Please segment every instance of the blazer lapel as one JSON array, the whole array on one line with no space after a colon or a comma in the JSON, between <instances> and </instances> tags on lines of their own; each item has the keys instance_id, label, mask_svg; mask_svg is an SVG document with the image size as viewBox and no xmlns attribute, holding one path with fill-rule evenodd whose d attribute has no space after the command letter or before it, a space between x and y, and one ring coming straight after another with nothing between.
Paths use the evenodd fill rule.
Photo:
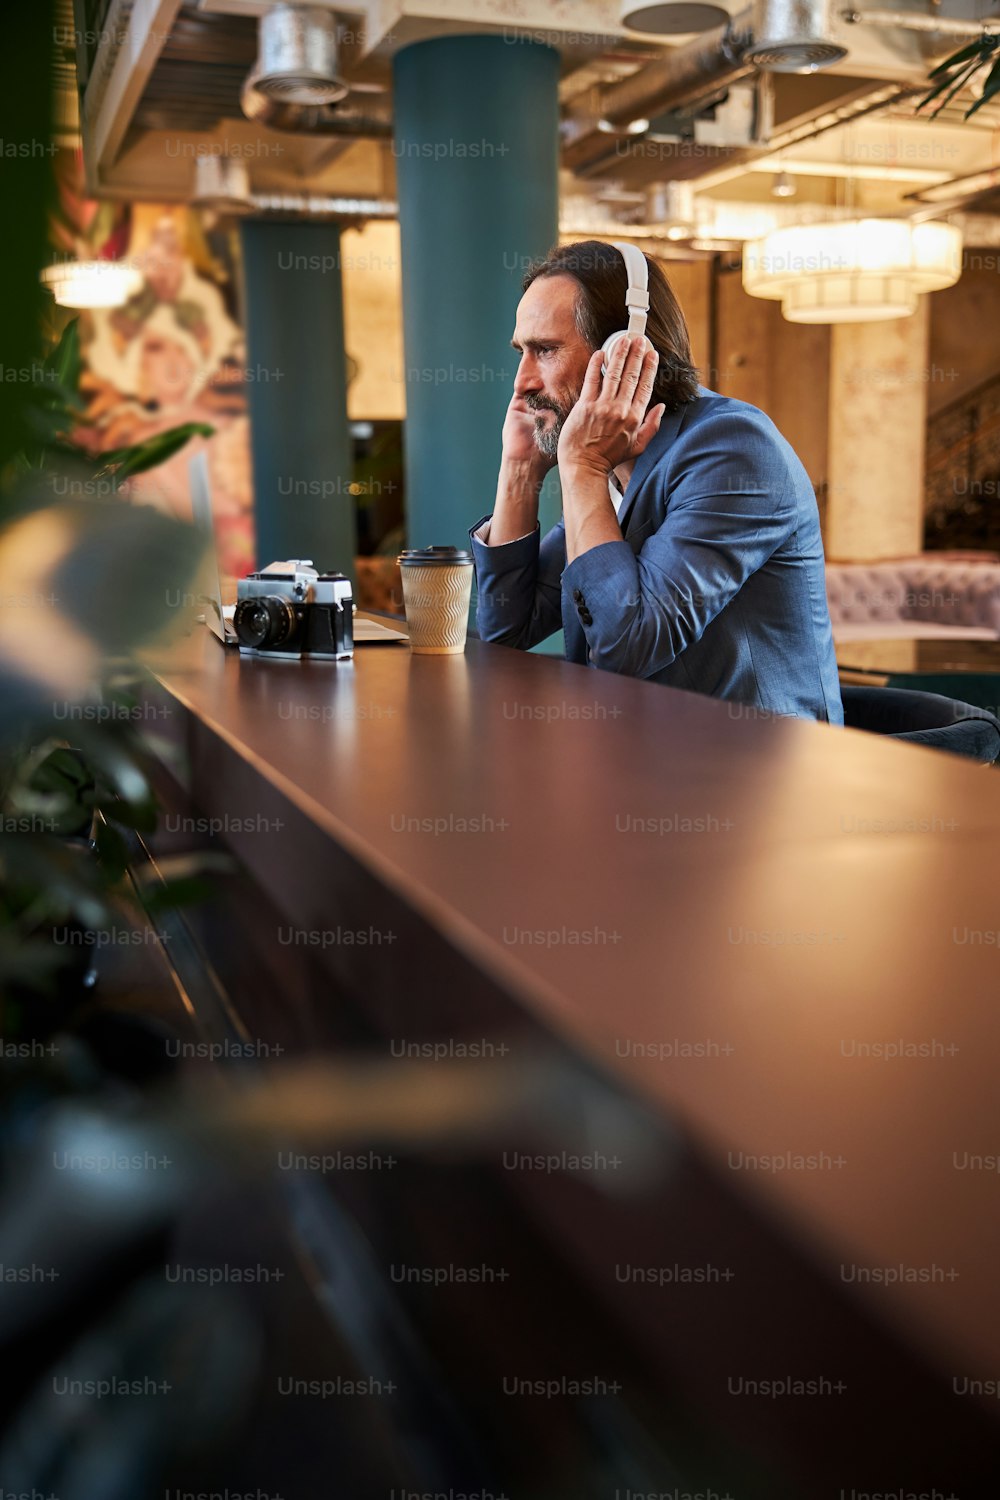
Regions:
<instances>
[{"instance_id":1,"label":"blazer lapel","mask_svg":"<svg viewBox=\"0 0 1000 1500\"><path fill-rule=\"evenodd\" d=\"M676 436L686 412L687 407L685 403L673 412L664 414L659 430L651 442L637 460L630 477L618 515L618 521L624 536L636 496L656 462L662 457Z\"/></svg>"}]
</instances>

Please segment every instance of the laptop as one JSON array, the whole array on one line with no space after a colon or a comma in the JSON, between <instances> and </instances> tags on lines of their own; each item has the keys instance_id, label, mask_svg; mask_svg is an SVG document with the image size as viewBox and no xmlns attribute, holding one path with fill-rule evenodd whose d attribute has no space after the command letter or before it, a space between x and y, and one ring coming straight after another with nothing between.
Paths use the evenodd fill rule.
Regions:
<instances>
[{"instance_id":1,"label":"laptop","mask_svg":"<svg viewBox=\"0 0 1000 1500\"><path fill-rule=\"evenodd\" d=\"M205 538L205 553L199 580L198 603L204 607L201 617L208 627L225 645L239 647L239 642L232 623L235 606L224 606L215 537L207 452L203 449L189 460L189 473L193 520ZM354 605L353 640L355 645L408 643L409 637L405 631L358 614Z\"/></svg>"}]
</instances>

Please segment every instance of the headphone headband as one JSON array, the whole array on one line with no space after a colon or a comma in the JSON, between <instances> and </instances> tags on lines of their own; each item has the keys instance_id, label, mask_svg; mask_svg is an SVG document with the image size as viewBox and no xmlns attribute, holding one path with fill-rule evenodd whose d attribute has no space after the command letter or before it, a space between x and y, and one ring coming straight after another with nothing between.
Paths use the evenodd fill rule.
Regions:
<instances>
[{"instance_id":1,"label":"headphone headband","mask_svg":"<svg viewBox=\"0 0 1000 1500\"><path fill-rule=\"evenodd\" d=\"M620 253L625 263L628 283L625 302L629 316L627 332L630 337L645 335L649 304L648 285L648 267L645 256L636 246L625 242L611 242Z\"/></svg>"}]
</instances>

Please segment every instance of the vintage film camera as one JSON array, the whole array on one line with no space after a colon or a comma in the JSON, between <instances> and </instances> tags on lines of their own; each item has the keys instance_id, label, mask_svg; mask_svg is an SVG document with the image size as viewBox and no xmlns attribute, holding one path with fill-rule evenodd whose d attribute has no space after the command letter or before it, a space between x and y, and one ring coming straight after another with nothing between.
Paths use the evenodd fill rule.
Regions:
<instances>
[{"instance_id":1,"label":"vintage film camera","mask_svg":"<svg viewBox=\"0 0 1000 1500\"><path fill-rule=\"evenodd\" d=\"M353 657L353 598L350 580L341 573L318 573L310 560L294 559L272 564L239 580L233 624L242 654L288 658L340 659Z\"/></svg>"}]
</instances>

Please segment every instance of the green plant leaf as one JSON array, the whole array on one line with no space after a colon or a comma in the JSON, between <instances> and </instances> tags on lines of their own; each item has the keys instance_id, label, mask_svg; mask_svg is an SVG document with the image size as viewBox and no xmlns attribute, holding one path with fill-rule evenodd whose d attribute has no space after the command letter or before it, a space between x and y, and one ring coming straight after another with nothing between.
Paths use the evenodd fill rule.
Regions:
<instances>
[{"instance_id":1,"label":"green plant leaf","mask_svg":"<svg viewBox=\"0 0 1000 1500\"><path fill-rule=\"evenodd\" d=\"M195 436L210 437L214 435L215 428L203 423L189 423L168 430L132 447L114 450L97 455L103 467L113 468L118 482L162 464L168 460Z\"/></svg>"},{"instance_id":2,"label":"green plant leaf","mask_svg":"<svg viewBox=\"0 0 1000 1500\"><path fill-rule=\"evenodd\" d=\"M0 885L17 927L24 936L56 922L77 921L85 927L106 927L113 919L114 913L102 874L90 848L83 844L71 845L55 836L14 834L0 837Z\"/></svg>"},{"instance_id":3,"label":"green plant leaf","mask_svg":"<svg viewBox=\"0 0 1000 1500\"><path fill-rule=\"evenodd\" d=\"M65 962L65 950L54 944L48 934L28 940L14 929L0 927L0 993L4 998L3 1033L6 1038L14 1039L19 1035L20 1023L15 1016L8 1017L11 993L16 987L33 998L50 999L56 992L58 972ZM35 1018L33 1007L24 1007L31 1013L33 1023Z\"/></svg>"},{"instance_id":4,"label":"green plant leaf","mask_svg":"<svg viewBox=\"0 0 1000 1500\"><path fill-rule=\"evenodd\" d=\"M133 447L128 446L102 452L95 456L103 469L112 468L120 463L134 451Z\"/></svg>"},{"instance_id":5,"label":"green plant leaf","mask_svg":"<svg viewBox=\"0 0 1000 1500\"><path fill-rule=\"evenodd\" d=\"M35 440L45 449L49 449L64 436L76 419L75 415L66 408L56 403L47 405L40 402L29 402L24 405L23 414L25 423ZM39 457L44 463L44 451Z\"/></svg>"},{"instance_id":6,"label":"green plant leaf","mask_svg":"<svg viewBox=\"0 0 1000 1500\"><path fill-rule=\"evenodd\" d=\"M968 59L982 56L984 60L994 49L995 43L991 42L989 37L979 37L972 42L962 47L938 65L928 74L928 78L934 78L948 72L958 64L963 63Z\"/></svg>"},{"instance_id":7,"label":"green plant leaf","mask_svg":"<svg viewBox=\"0 0 1000 1500\"><path fill-rule=\"evenodd\" d=\"M956 75L950 71L916 104L916 111L918 112L953 85ZM965 68L958 71L966 78L971 77L980 65L978 60Z\"/></svg>"},{"instance_id":8,"label":"green plant leaf","mask_svg":"<svg viewBox=\"0 0 1000 1500\"><path fill-rule=\"evenodd\" d=\"M99 820L97 826L95 835L102 873L105 879L112 884L120 880L127 870L129 859L128 845L119 830L104 820Z\"/></svg>"},{"instance_id":9,"label":"green plant leaf","mask_svg":"<svg viewBox=\"0 0 1000 1500\"><path fill-rule=\"evenodd\" d=\"M156 871L138 878L136 882L137 892L144 907L152 914L180 906L212 899L219 893L210 876L229 873L236 868L234 860L226 853L201 850L192 853L167 856L157 861Z\"/></svg>"},{"instance_id":10,"label":"green plant leaf","mask_svg":"<svg viewBox=\"0 0 1000 1500\"><path fill-rule=\"evenodd\" d=\"M96 721L74 725L74 735L84 756L100 780L113 790L117 797L130 806L140 808L155 807L155 799L145 774L136 759L132 743L124 743L120 725Z\"/></svg>"},{"instance_id":11,"label":"green plant leaf","mask_svg":"<svg viewBox=\"0 0 1000 1500\"><path fill-rule=\"evenodd\" d=\"M19 799L26 810L30 807L35 816L47 815L52 825L50 831L61 836L88 836L92 822L96 789L93 775L78 751L65 746L57 746L34 769L27 784L28 796Z\"/></svg>"},{"instance_id":12,"label":"green plant leaf","mask_svg":"<svg viewBox=\"0 0 1000 1500\"><path fill-rule=\"evenodd\" d=\"M46 366L53 372L60 386L76 395L78 391L81 363L79 332L79 318L75 317L67 323L56 346L46 362Z\"/></svg>"},{"instance_id":13,"label":"green plant leaf","mask_svg":"<svg viewBox=\"0 0 1000 1500\"><path fill-rule=\"evenodd\" d=\"M88 466L92 470L96 469L85 450L81 447L69 442L57 441L50 445L49 455L50 459L64 459L71 462L76 467L83 465Z\"/></svg>"},{"instance_id":14,"label":"green plant leaf","mask_svg":"<svg viewBox=\"0 0 1000 1500\"><path fill-rule=\"evenodd\" d=\"M157 807L154 801L140 802L128 801L118 798L97 798L96 809L110 822L142 832L153 832L157 825Z\"/></svg>"},{"instance_id":15,"label":"green plant leaf","mask_svg":"<svg viewBox=\"0 0 1000 1500\"><path fill-rule=\"evenodd\" d=\"M936 118L941 111L969 81L981 67L980 59L975 59L963 69L959 69L958 73L946 79L942 85L928 97L933 97L944 89L948 90L938 107L931 113L931 118Z\"/></svg>"},{"instance_id":16,"label":"green plant leaf","mask_svg":"<svg viewBox=\"0 0 1000 1500\"><path fill-rule=\"evenodd\" d=\"M54 375L44 381L33 384L26 393L27 400L35 405L45 408L58 406L70 412L75 416L83 411L85 404L77 392L64 384Z\"/></svg>"},{"instance_id":17,"label":"green plant leaf","mask_svg":"<svg viewBox=\"0 0 1000 1500\"><path fill-rule=\"evenodd\" d=\"M80 837L88 835L93 819L94 784L92 778L72 751L58 744L52 738L45 738L38 744L15 754L4 788L3 811L10 821L9 830Z\"/></svg>"},{"instance_id":18,"label":"green plant leaf","mask_svg":"<svg viewBox=\"0 0 1000 1500\"><path fill-rule=\"evenodd\" d=\"M78 752L67 746L57 746L46 757L32 775L30 784L33 789L47 792L60 791L69 786L75 796L79 791L95 786L93 776Z\"/></svg>"},{"instance_id":19,"label":"green plant leaf","mask_svg":"<svg viewBox=\"0 0 1000 1500\"><path fill-rule=\"evenodd\" d=\"M143 904L149 915L155 915L163 911L206 902L212 899L216 894L215 888L209 879L199 876L193 876L164 882L148 890L144 890L142 896Z\"/></svg>"},{"instance_id":20,"label":"green plant leaf","mask_svg":"<svg viewBox=\"0 0 1000 1500\"><path fill-rule=\"evenodd\" d=\"M994 64L985 81L981 97L973 102L966 114L966 120L1000 91L1000 58Z\"/></svg>"}]
</instances>

